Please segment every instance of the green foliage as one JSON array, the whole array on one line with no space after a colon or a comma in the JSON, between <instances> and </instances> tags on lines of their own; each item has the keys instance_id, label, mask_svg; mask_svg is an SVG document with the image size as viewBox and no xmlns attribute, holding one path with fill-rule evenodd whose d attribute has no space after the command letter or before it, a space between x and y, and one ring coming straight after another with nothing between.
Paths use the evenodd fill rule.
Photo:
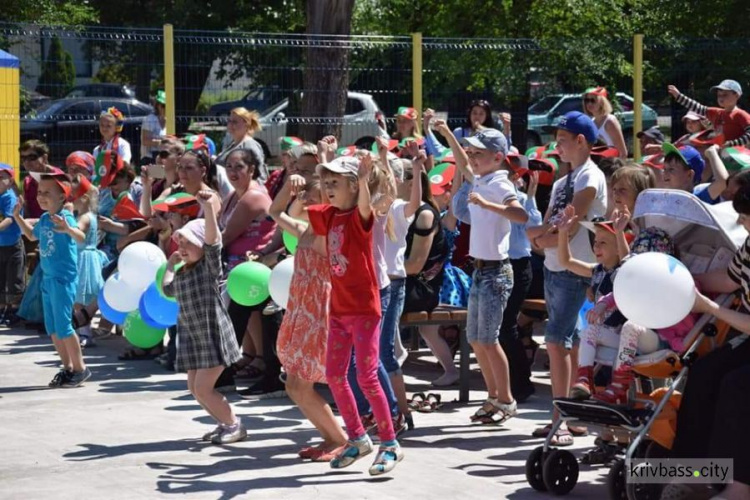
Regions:
<instances>
[{"instance_id":1,"label":"green foliage","mask_svg":"<svg viewBox=\"0 0 750 500\"><path fill-rule=\"evenodd\" d=\"M100 83L120 83L130 85L135 84L132 73L128 71L125 65L120 63L112 63L110 64L102 65L94 76L92 81Z\"/></svg>"},{"instance_id":2,"label":"green foliage","mask_svg":"<svg viewBox=\"0 0 750 500\"><path fill-rule=\"evenodd\" d=\"M59 38L56 36L51 39L51 41L47 56L44 61L42 66L42 70L36 90L40 93L55 98L63 97L73 86L75 82L75 67L74 67L71 54L63 49L62 44Z\"/></svg>"},{"instance_id":3,"label":"green foliage","mask_svg":"<svg viewBox=\"0 0 750 500\"><path fill-rule=\"evenodd\" d=\"M32 23L42 25L67 26L80 26L98 23L97 11L85 0L36 0L32 1L26 0L3 0L3 15L4 21L13 22Z\"/></svg>"}]
</instances>

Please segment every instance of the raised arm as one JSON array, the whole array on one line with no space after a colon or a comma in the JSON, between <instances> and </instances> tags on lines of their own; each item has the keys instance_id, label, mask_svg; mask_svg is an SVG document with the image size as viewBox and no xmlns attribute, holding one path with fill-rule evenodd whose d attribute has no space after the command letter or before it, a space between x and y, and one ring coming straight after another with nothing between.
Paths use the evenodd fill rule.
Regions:
<instances>
[{"instance_id":1,"label":"raised arm","mask_svg":"<svg viewBox=\"0 0 750 500\"><path fill-rule=\"evenodd\" d=\"M675 99L677 103L688 109L689 111L693 111L701 115L706 116L708 109L707 107L681 93L675 86L669 84L668 89L668 93Z\"/></svg>"},{"instance_id":2,"label":"raised arm","mask_svg":"<svg viewBox=\"0 0 750 500\"><path fill-rule=\"evenodd\" d=\"M719 154L719 148L716 144L706 149L705 156L713 172L714 179L708 187L708 193L712 200L720 198L721 194L726 188L729 175L725 166Z\"/></svg>"},{"instance_id":3,"label":"raised arm","mask_svg":"<svg viewBox=\"0 0 750 500\"><path fill-rule=\"evenodd\" d=\"M409 202L403 211L406 218L413 216L422 204L422 173L425 168L427 158L425 152L419 149L416 141L410 141L407 145L407 151L412 155L412 169L413 177Z\"/></svg>"},{"instance_id":4,"label":"raised arm","mask_svg":"<svg viewBox=\"0 0 750 500\"><path fill-rule=\"evenodd\" d=\"M305 185L305 179L298 175L291 175L288 179L272 203L269 209L269 214L280 227L284 230L299 238L309 225L292 217L286 213L286 208L291 201L292 197L300 193Z\"/></svg>"},{"instance_id":5,"label":"raised arm","mask_svg":"<svg viewBox=\"0 0 750 500\"><path fill-rule=\"evenodd\" d=\"M474 172L469 164L468 157L464 149L459 143L454 134L443 120L436 120L435 125L436 130L447 140L456 160L456 167L469 183L473 183L475 178Z\"/></svg>"},{"instance_id":6,"label":"raised arm","mask_svg":"<svg viewBox=\"0 0 750 500\"><path fill-rule=\"evenodd\" d=\"M202 190L198 192L196 197L203 208L205 223L205 245L215 245L221 242L221 234L218 227L215 204L212 202L215 195L213 191L209 190Z\"/></svg>"},{"instance_id":7,"label":"raised arm","mask_svg":"<svg viewBox=\"0 0 750 500\"><path fill-rule=\"evenodd\" d=\"M369 221L372 215L371 195L369 189L369 181L373 166L372 163L372 159L369 155L365 155L360 161L358 176L359 191L357 204L360 215L363 221Z\"/></svg>"}]
</instances>

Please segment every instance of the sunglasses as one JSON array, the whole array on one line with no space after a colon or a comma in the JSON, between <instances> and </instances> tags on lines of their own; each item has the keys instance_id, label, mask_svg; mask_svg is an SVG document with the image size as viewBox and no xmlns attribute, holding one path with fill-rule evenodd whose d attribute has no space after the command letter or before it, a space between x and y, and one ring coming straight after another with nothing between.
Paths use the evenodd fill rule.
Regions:
<instances>
[{"instance_id":1,"label":"sunglasses","mask_svg":"<svg viewBox=\"0 0 750 500\"><path fill-rule=\"evenodd\" d=\"M32 154L24 155L20 155L21 162L26 161L35 161L39 159L40 155L33 153Z\"/></svg>"},{"instance_id":2,"label":"sunglasses","mask_svg":"<svg viewBox=\"0 0 750 500\"><path fill-rule=\"evenodd\" d=\"M170 157L172 153L168 151L164 150L163 151L159 151L157 155L159 159L160 158L165 159Z\"/></svg>"},{"instance_id":3,"label":"sunglasses","mask_svg":"<svg viewBox=\"0 0 750 500\"><path fill-rule=\"evenodd\" d=\"M596 103L598 99L595 97L586 97L585 99L584 97L584 102L587 103Z\"/></svg>"},{"instance_id":4,"label":"sunglasses","mask_svg":"<svg viewBox=\"0 0 750 500\"><path fill-rule=\"evenodd\" d=\"M484 106L491 107L489 102L485 100L479 99L480 100L475 100L471 101L470 106L471 107L480 106Z\"/></svg>"}]
</instances>

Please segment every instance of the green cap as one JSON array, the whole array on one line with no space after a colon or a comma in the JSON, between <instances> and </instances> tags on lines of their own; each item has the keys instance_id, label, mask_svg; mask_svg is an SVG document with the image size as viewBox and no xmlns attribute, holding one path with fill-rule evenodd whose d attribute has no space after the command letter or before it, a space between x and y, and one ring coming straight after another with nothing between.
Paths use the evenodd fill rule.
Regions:
<instances>
[{"instance_id":1,"label":"green cap","mask_svg":"<svg viewBox=\"0 0 750 500\"><path fill-rule=\"evenodd\" d=\"M743 146L736 147L730 147L722 150L721 155L727 169L732 172L743 170L750 168L750 149Z\"/></svg>"},{"instance_id":2,"label":"green cap","mask_svg":"<svg viewBox=\"0 0 750 500\"><path fill-rule=\"evenodd\" d=\"M157 90L155 98L156 102L162 104L162 105L166 105L166 94L164 90Z\"/></svg>"}]
</instances>

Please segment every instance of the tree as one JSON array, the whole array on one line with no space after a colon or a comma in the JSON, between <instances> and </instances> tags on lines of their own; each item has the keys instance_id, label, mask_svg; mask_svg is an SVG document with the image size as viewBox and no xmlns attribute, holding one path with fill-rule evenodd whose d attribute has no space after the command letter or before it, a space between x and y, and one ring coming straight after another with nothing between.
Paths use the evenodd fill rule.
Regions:
<instances>
[{"instance_id":1,"label":"tree","mask_svg":"<svg viewBox=\"0 0 750 500\"><path fill-rule=\"evenodd\" d=\"M41 73L36 90L42 94L55 98L63 97L72 87L75 81L75 69L73 63L71 54L63 49L60 39L55 35L51 40L47 56L43 64Z\"/></svg>"}]
</instances>

